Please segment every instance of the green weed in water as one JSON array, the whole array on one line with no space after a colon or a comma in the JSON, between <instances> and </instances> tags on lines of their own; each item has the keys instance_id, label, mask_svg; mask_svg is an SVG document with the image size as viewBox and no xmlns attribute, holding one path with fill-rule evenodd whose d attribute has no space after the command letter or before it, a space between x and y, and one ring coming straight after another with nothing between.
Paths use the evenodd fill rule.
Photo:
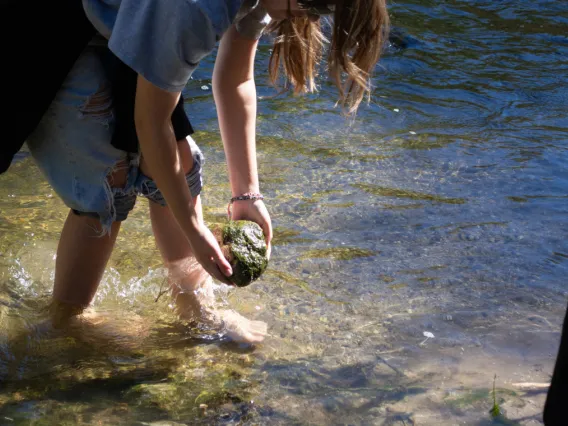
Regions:
<instances>
[{"instance_id":1,"label":"green weed in water","mask_svg":"<svg viewBox=\"0 0 568 426\"><path fill-rule=\"evenodd\" d=\"M339 208L349 208L354 206L356 204L353 202L347 202L345 203L323 203L320 205L324 207Z\"/></svg>"},{"instance_id":2,"label":"green weed in water","mask_svg":"<svg viewBox=\"0 0 568 426\"><path fill-rule=\"evenodd\" d=\"M391 204L382 204L381 208L388 210L400 210L409 209L420 208L424 207L424 205L419 203L413 203L411 204L403 204L399 205Z\"/></svg>"},{"instance_id":3,"label":"green weed in water","mask_svg":"<svg viewBox=\"0 0 568 426\"><path fill-rule=\"evenodd\" d=\"M312 149L312 153L315 157L320 158L328 158L344 156L346 155L344 151L342 149L332 148L317 148L313 150Z\"/></svg>"},{"instance_id":4,"label":"green weed in water","mask_svg":"<svg viewBox=\"0 0 568 426\"><path fill-rule=\"evenodd\" d=\"M391 283L395 281L396 280L394 277L383 274L380 274L378 277L378 278L386 283Z\"/></svg>"},{"instance_id":5,"label":"green weed in water","mask_svg":"<svg viewBox=\"0 0 568 426\"><path fill-rule=\"evenodd\" d=\"M310 288L309 284L305 281L295 277L288 273L274 269L266 271L266 276L274 276L281 280L298 287L308 292L319 296L323 296L323 294L317 291Z\"/></svg>"},{"instance_id":6,"label":"green weed in water","mask_svg":"<svg viewBox=\"0 0 568 426\"><path fill-rule=\"evenodd\" d=\"M352 186L365 192L375 196L389 197L404 198L416 200L423 200L449 204L463 204L467 201L462 198L448 198L420 192L397 188L386 187L378 185L362 183L350 184Z\"/></svg>"},{"instance_id":7,"label":"green weed in water","mask_svg":"<svg viewBox=\"0 0 568 426\"><path fill-rule=\"evenodd\" d=\"M400 157L397 155L392 155L370 154L364 154L366 155L361 155L355 156L356 159L361 162L366 163L377 162Z\"/></svg>"},{"instance_id":8,"label":"green weed in water","mask_svg":"<svg viewBox=\"0 0 568 426\"><path fill-rule=\"evenodd\" d=\"M499 406L497 402L495 385L496 379L496 374L494 375L493 388L493 405L490 411L490 413L493 417L497 417L501 415L502 414Z\"/></svg>"},{"instance_id":9,"label":"green weed in water","mask_svg":"<svg viewBox=\"0 0 568 426\"><path fill-rule=\"evenodd\" d=\"M307 259L324 258L329 258L335 260L351 260L356 258L371 257L378 253L370 250L369 250L352 247L331 247L333 248L315 249L309 250L304 253L300 258L303 260Z\"/></svg>"},{"instance_id":10,"label":"green weed in water","mask_svg":"<svg viewBox=\"0 0 568 426\"><path fill-rule=\"evenodd\" d=\"M494 376L492 393L493 399L493 405L489 412L493 420L493 424L497 425L506 426L518 426L520 425L517 421L511 420L507 418L504 412L499 405L496 394L496 373ZM500 389L506 393L512 396L516 396L515 392Z\"/></svg>"},{"instance_id":11,"label":"green weed in water","mask_svg":"<svg viewBox=\"0 0 568 426\"><path fill-rule=\"evenodd\" d=\"M276 227L273 231L273 236L272 245L275 246L292 244L297 243L303 243L312 242L315 240L308 238L303 238L298 236L302 233L301 232L281 227Z\"/></svg>"},{"instance_id":12,"label":"green weed in water","mask_svg":"<svg viewBox=\"0 0 568 426\"><path fill-rule=\"evenodd\" d=\"M399 146L405 149L418 150L427 150L439 148L442 148L454 142L452 139L447 137L447 135L439 134L421 134L419 135L415 135L411 138L398 138L394 139L391 143L393 145Z\"/></svg>"},{"instance_id":13,"label":"green weed in water","mask_svg":"<svg viewBox=\"0 0 568 426\"><path fill-rule=\"evenodd\" d=\"M527 202L528 200L528 199L524 197L514 196L508 196L510 197L506 197L511 201L521 203Z\"/></svg>"}]
</instances>

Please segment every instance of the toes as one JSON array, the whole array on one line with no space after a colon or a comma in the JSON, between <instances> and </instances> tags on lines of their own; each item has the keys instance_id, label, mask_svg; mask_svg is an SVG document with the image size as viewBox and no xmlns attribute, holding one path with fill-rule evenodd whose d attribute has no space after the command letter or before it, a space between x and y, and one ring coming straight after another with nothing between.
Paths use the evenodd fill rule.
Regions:
<instances>
[{"instance_id":1,"label":"toes","mask_svg":"<svg viewBox=\"0 0 568 426\"><path fill-rule=\"evenodd\" d=\"M256 332L254 333L266 335L267 331L267 324L263 322L259 321L252 321L250 325L251 331Z\"/></svg>"},{"instance_id":2,"label":"toes","mask_svg":"<svg viewBox=\"0 0 568 426\"><path fill-rule=\"evenodd\" d=\"M249 333L248 343L259 343L263 341L265 337L265 335L255 334L251 334Z\"/></svg>"}]
</instances>

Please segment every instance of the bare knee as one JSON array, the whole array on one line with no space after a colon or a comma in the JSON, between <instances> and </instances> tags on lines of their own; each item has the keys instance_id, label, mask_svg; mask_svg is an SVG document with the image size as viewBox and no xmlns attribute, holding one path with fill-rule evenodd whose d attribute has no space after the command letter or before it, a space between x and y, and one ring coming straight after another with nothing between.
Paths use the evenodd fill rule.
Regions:
<instances>
[{"instance_id":1,"label":"bare knee","mask_svg":"<svg viewBox=\"0 0 568 426\"><path fill-rule=\"evenodd\" d=\"M186 139L178 141L177 146L184 174L188 173L192 170L194 161L188 141ZM142 157L140 166L142 173L152 179L151 173L149 173L147 164L144 158Z\"/></svg>"},{"instance_id":2,"label":"bare knee","mask_svg":"<svg viewBox=\"0 0 568 426\"><path fill-rule=\"evenodd\" d=\"M113 114L111 91L110 86L104 82L97 92L90 96L83 106L80 108L80 112L84 115L100 121L105 124L112 120Z\"/></svg>"},{"instance_id":3,"label":"bare knee","mask_svg":"<svg viewBox=\"0 0 568 426\"><path fill-rule=\"evenodd\" d=\"M118 162L112 172L107 176L107 180L109 184L112 188L123 188L127 185L128 171L128 162L125 160Z\"/></svg>"},{"instance_id":4,"label":"bare knee","mask_svg":"<svg viewBox=\"0 0 568 426\"><path fill-rule=\"evenodd\" d=\"M193 158L190 147L186 139L178 142L177 147L178 145L178 150L182 164L183 169L185 174L189 173L192 170L194 161Z\"/></svg>"}]
</instances>

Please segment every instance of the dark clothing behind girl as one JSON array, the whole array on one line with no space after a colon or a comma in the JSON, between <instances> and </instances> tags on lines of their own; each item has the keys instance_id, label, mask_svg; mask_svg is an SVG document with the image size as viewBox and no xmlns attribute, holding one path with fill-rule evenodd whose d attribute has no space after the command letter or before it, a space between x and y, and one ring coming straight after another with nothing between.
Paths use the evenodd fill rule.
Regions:
<instances>
[{"instance_id":1,"label":"dark clothing behind girl","mask_svg":"<svg viewBox=\"0 0 568 426\"><path fill-rule=\"evenodd\" d=\"M544 411L544 422L546 426L564 426L568 424L568 307L565 318L561 337L560 348L558 353L551 383L548 393Z\"/></svg>"},{"instance_id":2,"label":"dark clothing behind girl","mask_svg":"<svg viewBox=\"0 0 568 426\"><path fill-rule=\"evenodd\" d=\"M0 174L7 170L14 156L21 148L27 138L37 126L77 58L96 32L84 14L81 0L59 0L55 1L35 0L0 0L0 33L2 62L1 77L3 88L2 138L0 144Z\"/></svg>"},{"instance_id":3,"label":"dark clothing behind girl","mask_svg":"<svg viewBox=\"0 0 568 426\"><path fill-rule=\"evenodd\" d=\"M0 38L3 42L1 54L4 64L0 73L4 85L3 94L4 112L2 118L2 138L0 142L0 175L8 169L14 157L37 126L78 57L96 33L95 29L86 17L81 0L59 0L55 1L35 0L0 0ZM134 108L137 74L108 50L107 69L112 86L115 126L111 144L117 148L129 152L138 152L138 143L134 121ZM183 98L180 99L172 115L172 123L177 139L181 140L194 132L183 108Z\"/></svg>"}]
</instances>

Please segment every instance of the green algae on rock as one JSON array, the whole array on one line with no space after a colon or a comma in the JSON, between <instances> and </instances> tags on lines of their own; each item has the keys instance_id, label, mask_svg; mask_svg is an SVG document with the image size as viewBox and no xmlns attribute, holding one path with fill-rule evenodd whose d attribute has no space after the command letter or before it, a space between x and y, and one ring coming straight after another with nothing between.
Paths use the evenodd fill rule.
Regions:
<instances>
[{"instance_id":1,"label":"green algae on rock","mask_svg":"<svg viewBox=\"0 0 568 426\"><path fill-rule=\"evenodd\" d=\"M232 266L233 274L230 279L233 283L239 287L243 287L248 285L253 281L259 278L268 265L267 250L263 232L259 225L253 222L244 220L231 221L223 226L220 237L220 244L226 258Z\"/></svg>"}]
</instances>

